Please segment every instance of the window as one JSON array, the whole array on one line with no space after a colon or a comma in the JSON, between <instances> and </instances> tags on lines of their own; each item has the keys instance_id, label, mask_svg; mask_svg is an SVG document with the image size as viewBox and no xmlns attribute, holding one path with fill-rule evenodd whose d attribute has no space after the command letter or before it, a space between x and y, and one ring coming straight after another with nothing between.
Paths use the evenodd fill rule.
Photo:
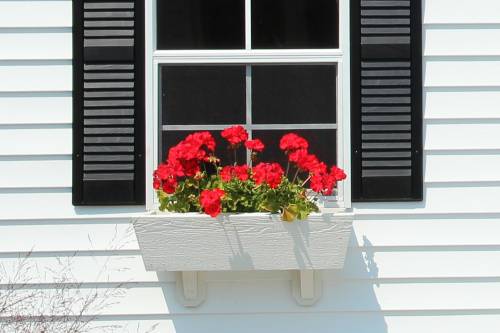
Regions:
<instances>
[{"instance_id":1,"label":"window","mask_svg":"<svg viewBox=\"0 0 500 333\"><path fill-rule=\"evenodd\" d=\"M349 168L348 161L343 154L349 149L348 130L349 94L348 23L348 0L153 0L147 18L152 34L146 33L148 48L146 58L152 71L147 74L148 109L153 110L148 121L155 133L148 138L154 159L149 170L165 158L166 150L192 131L209 130L216 134L229 125L240 124L245 126L251 137L263 139L267 146L261 160L279 160L284 163L284 157L277 146L280 137L285 133L293 131L307 138L311 143L312 151L327 163ZM341 185L336 196L329 199L331 205L349 206L348 185ZM243 149L239 157L241 163L250 160ZM225 146L221 138L219 156L225 157Z\"/></svg>"}]
</instances>

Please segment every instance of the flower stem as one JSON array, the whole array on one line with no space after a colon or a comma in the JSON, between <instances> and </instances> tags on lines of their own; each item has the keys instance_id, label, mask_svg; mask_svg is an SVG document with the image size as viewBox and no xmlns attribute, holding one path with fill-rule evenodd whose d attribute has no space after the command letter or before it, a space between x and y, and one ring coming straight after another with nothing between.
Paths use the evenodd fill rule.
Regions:
<instances>
[{"instance_id":1,"label":"flower stem","mask_svg":"<svg viewBox=\"0 0 500 333\"><path fill-rule=\"evenodd\" d=\"M286 173L286 177L288 177L288 175L290 167L290 161L287 162Z\"/></svg>"},{"instance_id":2,"label":"flower stem","mask_svg":"<svg viewBox=\"0 0 500 333\"><path fill-rule=\"evenodd\" d=\"M238 165L237 164L237 155L236 148L233 148L234 162L234 166Z\"/></svg>"},{"instance_id":3,"label":"flower stem","mask_svg":"<svg viewBox=\"0 0 500 333\"><path fill-rule=\"evenodd\" d=\"M295 173L294 177L292 181L292 183L296 183L295 182L298 176L300 170L297 166L297 169Z\"/></svg>"},{"instance_id":4,"label":"flower stem","mask_svg":"<svg viewBox=\"0 0 500 333\"><path fill-rule=\"evenodd\" d=\"M301 187L303 187L311 178L310 174L307 179L302 183Z\"/></svg>"}]
</instances>

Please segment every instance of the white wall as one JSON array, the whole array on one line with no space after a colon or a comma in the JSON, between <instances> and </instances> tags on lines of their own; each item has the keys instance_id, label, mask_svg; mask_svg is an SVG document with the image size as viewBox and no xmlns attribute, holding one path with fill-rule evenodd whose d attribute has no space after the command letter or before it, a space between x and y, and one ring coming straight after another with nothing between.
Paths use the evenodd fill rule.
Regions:
<instances>
[{"instance_id":1,"label":"white wall","mask_svg":"<svg viewBox=\"0 0 500 333\"><path fill-rule=\"evenodd\" d=\"M15 261L18 255L33 250L33 259L41 267L53 267L59 258L73 257L76 278L89 290L96 286L106 289L123 282L124 295L120 303L108 308L98 318L104 323L129 324L131 333L138 322L144 325L159 323L158 332L313 332L400 333L441 332L468 333L479 328L482 333L497 332L500 325L500 130L500 3L496 0L427 0L424 4L424 97L425 200L419 203L357 204L353 239L344 271L324 273L324 296L314 307L297 307L290 294L290 273L280 272L206 274L209 298L200 308L184 308L175 301L173 275L159 276L144 270L137 244L129 228L130 217L141 210L137 208L75 209L71 201L71 0L1 0L0 8L0 261L7 265ZM95 268L103 265L109 269L101 276ZM50 283L51 277L49 273L40 281L32 281Z\"/></svg>"}]
</instances>

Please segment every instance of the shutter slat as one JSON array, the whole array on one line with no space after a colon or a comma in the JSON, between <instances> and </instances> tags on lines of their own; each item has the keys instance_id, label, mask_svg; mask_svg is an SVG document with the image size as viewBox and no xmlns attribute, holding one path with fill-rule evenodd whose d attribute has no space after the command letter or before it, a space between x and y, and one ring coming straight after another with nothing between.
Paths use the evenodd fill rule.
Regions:
<instances>
[{"instance_id":1,"label":"shutter slat","mask_svg":"<svg viewBox=\"0 0 500 333\"><path fill-rule=\"evenodd\" d=\"M421 120L422 116L421 57L421 0L353 0L351 8L351 116L352 150L352 192L354 201L422 200L422 147Z\"/></svg>"}]
</instances>

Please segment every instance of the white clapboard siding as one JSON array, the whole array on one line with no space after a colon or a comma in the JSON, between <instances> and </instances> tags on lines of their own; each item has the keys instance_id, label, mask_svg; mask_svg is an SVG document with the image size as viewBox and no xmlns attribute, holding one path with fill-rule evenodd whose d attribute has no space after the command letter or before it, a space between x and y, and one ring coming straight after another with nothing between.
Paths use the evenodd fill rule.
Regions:
<instances>
[{"instance_id":1,"label":"white clapboard siding","mask_svg":"<svg viewBox=\"0 0 500 333\"><path fill-rule=\"evenodd\" d=\"M491 89L464 87L446 87L442 88L428 88L424 90L424 117L427 119L477 119L481 118L496 119L500 119L499 104L500 106L500 88Z\"/></svg>"},{"instance_id":2,"label":"white clapboard siding","mask_svg":"<svg viewBox=\"0 0 500 333\"><path fill-rule=\"evenodd\" d=\"M313 308L300 306L293 302L290 292L290 284L279 281L269 281L264 284L258 281L211 283L207 283L207 295L218 295L208 298L197 311L204 313L234 314L273 313L329 312L333 313L346 312L384 311L459 310L467 309L474 310L500 310L500 282L438 283L376 283L367 280L323 282L323 296ZM103 310L100 314L105 315L185 314L194 312L175 301L176 283L162 283L155 286L138 286L134 288L122 288L123 295L119 301ZM82 294L95 292L93 288L80 288ZM51 289L42 290L50 295Z\"/></svg>"},{"instance_id":3,"label":"white clapboard siding","mask_svg":"<svg viewBox=\"0 0 500 333\"><path fill-rule=\"evenodd\" d=\"M445 282L467 281L467 278L474 279L500 279L500 265L492 264L500 262L500 250L482 251L471 249L467 251L457 251L445 250L439 251L423 248L413 251L378 251L367 248L365 252L351 248L348 255L345 268L341 275L337 273L336 277L341 276L345 279L395 279L402 281L409 279L425 282L429 279L439 279ZM360 257L366 259L361 262Z\"/></svg>"},{"instance_id":4,"label":"white clapboard siding","mask_svg":"<svg viewBox=\"0 0 500 333\"><path fill-rule=\"evenodd\" d=\"M271 328L275 332L299 333L308 332L324 332L326 327L326 332L340 333L344 332L385 333L439 333L447 332L460 333L474 332L480 327L482 333L497 333L500 325L500 315L453 315L435 316L422 314L398 315L370 313L349 313L339 314L310 312L306 313L280 314L280 320L276 320L276 314L272 313L267 314L263 313L248 315L233 315L229 316L217 314L212 314L208 316L200 316L195 314L178 316L159 316L155 319L109 321L103 320L95 323L95 326L104 326L114 324L120 326L120 332L126 333L149 332L146 330L156 324L156 332L218 332L222 333L234 332L234 328L238 327L238 333L246 333L265 332Z\"/></svg>"},{"instance_id":5,"label":"white clapboard siding","mask_svg":"<svg viewBox=\"0 0 500 333\"><path fill-rule=\"evenodd\" d=\"M72 103L71 92L53 92L31 93L16 92L12 93L0 93L0 125L5 124L71 124L72 118Z\"/></svg>"},{"instance_id":6,"label":"white clapboard siding","mask_svg":"<svg viewBox=\"0 0 500 333\"><path fill-rule=\"evenodd\" d=\"M72 1L68 0L58 0L54 1L48 0L22 0L6 1L2 0L0 3L0 28L23 27L71 27L72 23Z\"/></svg>"},{"instance_id":7,"label":"white clapboard siding","mask_svg":"<svg viewBox=\"0 0 500 333\"><path fill-rule=\"evenodd\" d=\"M35 268L29 270L29 276L25 277L30 279L30 283L36 283L53 284L56 280L61 278L61 272L68 272L66 283L75 282L87 284L98 283L121 283L144 282L158 282L160 280L155 272L146 272L140 254L102 255L80 254L61 256L54 253L45 254L45 257L38 257L36 251L30 255L32 256L25 259L26 267ZM19 269L19 263L20 261L18 257L2 257L0 253L0 260L6 276L14 276ZM175 275L172 273L162 276L161 281L175 281Z\"/></svg>"},{"instance_id":8,"label":"white clapboard siding","mask_svg":"<svg viewBox=\"0 0 500 333\"><path fill-rule=\"evenodd\" d=\"M500 86L500 61L496 60L477 60L471 59L463 60L463 58L457 59L428 59L424 61L424 85L427 87L454 86Z\"/></svg>"},{"instance_id":9,"label":"white clapboard siding","mask_svg":"<svg viewBox=\"0 0 500 333\"><path fill-rule=\"evenodd\" d=\"M0 44L2 47L0 50L0 60L41 59L71 59L72 55L71 33L71 29L67 28L57 30L57 29L46 30L38 28L34 28L29 30L25 29L12 29L5 31L0 30Z\"/></svg>"},{"instance_id":10,"label":"white clapboard siding","mask_svg":"<svg viewBox=\"0 0 500 333\"><path fill-rule=\"evenodd\" d=\"M487 55L500 55L500 25L495 28L483 27L472 28L470 27L454 28L441 27L437 28L428 28L424 30L425 47L424 51L424 55L429 56L478 55L482 56Z\"/></svg>"},{"instance_id":11,"label":"white clapboard siding","mask_svg":"<svg viewBox=\"0 0 500 333\"><path fill-rule=\"evenodd\" d=\"M138 246L136 241L134 232L129 224L101 223L92 223L73 224L66 224L66 223L47 225L41 224L23 224L19 225L4 223L0 225L0 233L2 236L2 242L0 242L0 253L8 253L15 249L22 252L70 251L96 251L119 250L137 250Z\"/></svg>"},{"instance_id":12,"label":"white clapboard siding","mask_svg":"<svg viewBox=\"0 0 500 333\"><path fill-rule=\"evenodd\" d=\"M25 127L21 126L0 128L0 156L5 155L68 155L72 153L72 134L71 125L57 126L45 126L41 125L38 127Z\"/></svg>"},{"instance_id":13,"label":"white clapboard siding","mask_svg":"<svg viewBox=\"0 0 500 333\"><path fill-rule=\"evenodd\" d=\"M500 17L498 14L500 11L500 3L496 0L477 0L473 1L465 0L427 0L423 2L423 19L424 23L429 24L474 23L482 24L495 23L500 23Z\"/></svg>"},{"instance_id":14,"label":"white clapboard siding","mask_svg":"<svg viewBox=\"0 0 500 333\"><path fill-rule=\"evenodd\" d=\"M500 149L500 122L493 122L485 120L479 123L456 123L452 122L446 123L435 123L427 122L424 127L424 150L463 150Z\"/></svg>"},{"instance_id":15,"label":"white clapboard siding","mask_svg":"<svg viewBox=\"0 0 500 333\"><path fill-rule=\"evenodd\" d=\"M71 156L57 157L38 159L27 159L21 160L17 158L0 159L0 188L13 188L64 187L71 187L72 179L72 161ZM36 174L36 176L27 176L32 174Z\"/></svg>"},{"instance_id":16,"label":"white clapboard siding","mask_svg":"<svg viewBox=\"0 0 500 333\"><path fill-rule=\"evenodd\" d=\"M500 239L498 235L500 231L500 217L475 217L465 218L459 214L441 218L423 217L416 216L412 219L394 218L389 217L385 218L379 217L375 219L357 220L354 224L354 231L358 245L366 248L377 247L393 247L440 246L444 247L449 246L500 246Z\"/></svg>"},{"instance_id":17,"label":"white clapboard siding","mask_svg":"<svg viewBox=\"0 0 500 333\"><path fill-rule=\"evenodd\" d=\"M72 67L70 61L50 61L46 60L26 61L0 61L0 92L37 91L71 91L72 87Z\"/></svg>"},{"instance_id":18,"label":"white clapboard siding","mask_svg":"<svg viewBox=\"0 0 500 333\"><path fill-rule=\"evenodd\" d=\"M449 185L443 184L440 185L436 184L424 186L424 200L421 202L401 202L361 203L357 203L353 205L357 218L362 217L364 215L381 214L385 215L404 214L410 216L417 214L433 214L460 213L464 214L499 213L500 209L498 202L500 195L500 187L496 185L480 184L470 184L465 183Z\"/></svg>"},{"instance_id":19,"label":"white clapboard siding","mask_svg":"<svg viewBox=\"0 0 500 333\"><path fill-rule=\"evenodd\" d=\"M424 180L427 182L464 182L487 181L492 181L496 182L500 181L500 154L485 153L481 154L448 153L442 154L434 154L431 152L425 155L424 172Z\"/></svg>"}]
</instances>

